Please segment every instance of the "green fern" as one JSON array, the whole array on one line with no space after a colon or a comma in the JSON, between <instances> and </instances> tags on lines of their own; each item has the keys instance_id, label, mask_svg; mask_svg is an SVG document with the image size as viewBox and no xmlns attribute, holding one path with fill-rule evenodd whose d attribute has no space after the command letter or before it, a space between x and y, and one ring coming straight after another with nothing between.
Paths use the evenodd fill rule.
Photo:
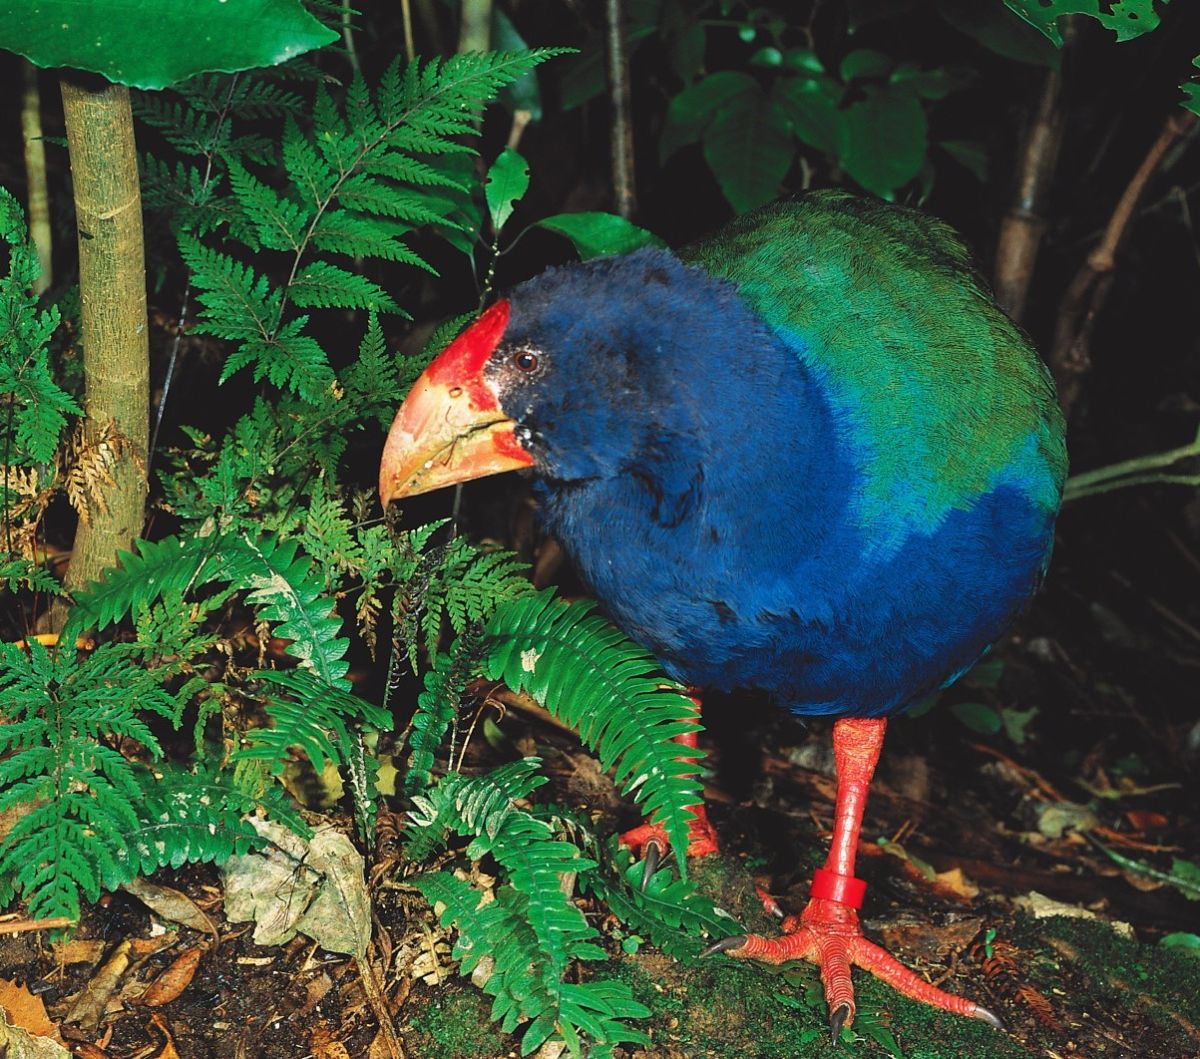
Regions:
<instances>
[{"instance_id":1,"label":"green fern","mask_svg":"<svg viewBox=\"0 0 1200 1059\"><path fill-rule=\"evenodd\" d=\"M111 889L140 875L149 875L163 867L177 868L187 863L222 862L232 855L260 848L265 843L247 817L260 807L300 835L312 834L301 816L297 813L278 784L268 784L249 789L230 776L202 765L190 770L177 765L160 764L153 767L135 767L133 777L140 791L134 806L138 819L116 861L114 871L103 876L104 887Z\"/></svg>"},{"instance_id":2,"label":"green fern","mask_svg":"<svg viewBox=\"0 0 1200 1059\"><path fill-rule=\"evenodd\" d=\"M470 973L485 952L495 963L484 990L495 998L492 1015L508 1033L527 1020L520 1051L526 1056L552 1036L576 1041L581 1031L589 1037L595 1054L609 1054L616 1043L648 1043L646 1036L624 1024L621 1019L646 1017L650 1012L632 1000L626 985L609 982L568 983L564 980L573 962L606 959L604 951L595 944L598 934L563 891L562 877L590 872L597 866L572 843L558 839L550 825L517 804L546 780L537 773L540 761L529 757L475 778L451 772L415 802L409 829L409 854L431 852L451 834L472 838L465 854L474 860L488 854L500 864L510 882L496 892L494 903L479 908L481 894L446 872L422 876L413 882L429 900L447 905L441 922L455 925L459 933L454 952L462 961L462 973Z\"/></svg>"},{"instance_id":3,"label":"green fern","mask_svg":"<svg viewBox=\"0 0 1200 1059\"><path fill-rule=\"evenodd\" d=\"M501 605L488 621L484 634L484 670L489 679L503 680L510 688L530 694L559 719L570 725L597 755L605 769L613 769L616 785L664 828L673 849L687 848L691 807L701 802L701 789L695 776L698 753L670 740L693 729L693 721L684 718L680 688L661 675L656 661L592 611L589 602L565 603L548 590Z\"/></svg>"},{"instance_id":4,"label":"green fern","mask_svg":"<svg viewBox=\"0 0 1200 1059\"><path fill-rule=\"evenodd\" d=\"M41 272L35 248L30 242L20 205L7 191L0 187L0 241L7 245L8 271L0 277L0 392L7 405L5 435L0 445L0 467L48 463L58 448L68 415L82 413L75 400L58 386L50 371L46 347L61 318L57 307L39 310L31 287Z\"/></svg>"},{"instance_id":5,"label":"green fern","mask_svg":"<svg viewBox=\"0 0 1200 1059\"><path fill-rule=\"evenodd\" d=\"M104 877L119 874L118 863L129 853L129 836L139 825L139 790L132 763L109 745L122 740L138 744L153 761L161 756L161 747L141 713L158 714L177 726L191 689L170 691L161 683L176 672L172 667L149 666L146 647L136 644L102 644L91 655L77 658L73 651L51 652L32 640L28 655L14 644L0 644L0 693L8 723L0 725L0 813L21 806L24 812L0 844L0 876L8 876L17 890L27 895L32 916L78 916L80 893L95 901Z\"/></svg>"},{"instance_id":6,"label":"green fern","mask_svg":"<svg viewBox=\"0 0 1200 1059\"><path fill-rule=\"evenodd\" d=\"M499 89L524 75L556 51L545 50L467 55L388 68L374 92L357 76L342 103L320 85L306 128L290 113L282 136L282 161L288 184L278 189L252 173L246 151L223 154L232 199L245 222L230 225L230 234L256 252L282 253L283 286L275 286L264 274L182 229L178 241L201 304L199 331L236 343L222 372L222 381L244 368L309 402L320 402L334 379L325 351L307 331L308 316L288 317L288 308L357 309L405 314L393 298L360 270L362 259L396 261L432 271L407 241L416 228L427 224L446 231L459 227L449 216L469 194L469 186L442 157L473 152L459 137L476 135L476 116ZM214 157L213 141L221 136L198 118L183 138L189 149ZM356 259L353 271L313 254L342 255ZM186 170L181 175L194 204L197 200L195 173ZM186 125L188 114L173 111L165 117ZM171 178L171 171L158 167L157 176ZM431 188L444 188L445 195L430 194Z\"/></svg>"},{"instance_id":7,"label":"green fern","mask_svg":"<svg viewBox=\"0 0 1200 1059\"><path fill-rule=\"evenodd\" d=\"M435 656L431 667L423 676L423 690L419 693L408 737L409 756L404 778L404 789L409 793L422 790L432 782L432 772L436 754L443 744L446 733L454 723L467 686L478 667L480 650L475 638L463 636L453 644L449 653Z\"/></svg>"},{"instance_id":8,"label":"green fern","mask_svg":"<svg viewBox=\"0 0 1200 1059\"><path fill-rule=\"evenodd\" d=\"M352 695L318 678L311 672L302 669L286 670L260 670L250 675L252 679L265 683L271 689L266 700L266 709L274 723L271 728L252 729L246 735L246 746L234 754L234 760L248 759L266 761L274 771L281 772L293 745L300 747L319 774L324 768L327 760L341 766L355 755L352 727L366 722L378 729L389 730L392 723L390 714L360 697ZM275 689L288 693L286 698L276 693Z\"/></svg>"}]
</instances>

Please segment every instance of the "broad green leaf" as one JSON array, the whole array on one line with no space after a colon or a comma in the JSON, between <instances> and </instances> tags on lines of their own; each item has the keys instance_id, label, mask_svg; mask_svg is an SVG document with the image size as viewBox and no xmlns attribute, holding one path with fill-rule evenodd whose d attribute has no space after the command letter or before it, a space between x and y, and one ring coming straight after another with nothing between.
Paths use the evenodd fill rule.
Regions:
<instances>
[{"instance_id":1,"label":"broad green leaf","mask_svg":"<svg viewBox=\"0 0 1200 1059\"><path fill-rule=\"evenodd\" d=\"M529 167L525 159L514 148L506 147L489 168L484 190L494 233L498 235L514 211L515 205L525 194L529 186Z\"/></svg>"},{"instance_id":2,"label":"broad green leaf","mask_svg":"<svg viewBox=\"0 0 1200 1059\"><path fill-rule=\"evenodd\" d=\"M1102 5L1101 0L1005 0L1006 6L1031 25L1035 27L1058 47L1063 43L1058 24L1059 17L1069 15L1085 15L1095 19L1116 34L1118 41L1130 40L1153 30L1159 25L1160 19L1153 0L1107 0Z\"/></svg>"},{"instance_id":3,"label":"broad green leaf","mask_svg":"<svg viewBox=\"0 0 1200 1059\"><path fill-rule=\"evenodd\" d=\"M773 90L774 99L782 106L791 122L793 132L804 143L830 155L836 153L842 116L839 106L844 90L833 78L822 76L814 78L781 78L776 81Z\"/></svg>"},{"instance_id":4,"label":"broad green leaf","mask_svg":"<svg viewBox=\"0 0 1200 1059\"><path fill-rule=\"evenodd\" d=\"M783 53L782 60L783 67L789 70L800 72L816 74L822 74L826 71L820 60L810 48L797 47L788 49Z\"/></svg>"},{"instance_id":5,"label":"broad green leaf","mask_svg":"<svg viewBox=\"0 0 1200 1059\"><path fill-rule=\"evenodd\" d=\"M1057 69L1061 61L1059 51L1045 36L1004 6L1003 0L971 0L970 4L958 0L938 0L938 11L942 18L953 27L976 40L985 47L1001 56L1023 62Z\"/></svg>"},{"instance_id":6,"label":"broad green leaf","mask_svg":"<svg viewBox=\"0 0 1200 1059\"><path fill-rule=\"evenodd\" d=\"M703 146L705 158L724 195L739 214L776 198L781 183L792 163L795 154L789 121L783 108L757 90L753 93L740 96L723 107L704 133Z\"/></svg>"},{"instance_id":7,"label":"broad green leaf","mask_svg":"<svg viewBox=\"0 0 1200 1059\"><path fill-rule=\"evenodd\" d=\"M678 148L697 141L722 107L738 97L761 92L757 81L749 74L739 71L720 71L709 76L683 90L672 99L668 109L667 122L660 140L660 159L666 159Z\"/></svg>"},{"instance_id":8,"label":"broad green leaf","mask_svg":"<svg viewBox=\"0 0 1200 1059\"><path fill-rule=\"evenodd\" d=\"M992 707L986 704L977 702L967 702L951 705L951 712L967 727L973 731L986 735L994 735L999 733L1002 727L1001 715Z\"/></svg>"},{"instance_id":9,"label":"broad green leaf","mask_svg":"<svg viewBox=\"0 0 1200 1059\"><path fill-rule=\"evenodd\" d=\"M586 260L596 257L627 253L644 246L662 246L661 240L650 232L631 223L618 215L602 212L582 212L555 215L536 222L538 226L565 236L572 241L581 259Z\"/></svg>"},{"instance_id":10,"label":"broad green leaf","mask_svg":"<svg viewBox=\"0 0 1200 1059\"><path fill-rule=\"evenodd\" d=\"M143 0L0 0L0 47L23 55L39 67L66 67L99 73L115 83L146 89L160 89L204 72L232 72L277 64L336 40L336 33L324 27L295 0Z\"/></svg>"},{"instance_id":11,"label":"broad green leaf","mask_svg":"<svg viewBox=\"0 0 1200 1059\"><path fill-rule=\"evenodd\" d=\"M839 72L842 80L846 82L861 78L877 78L886 77L895 68L895 60L880 52L870 49L857 49L847 54L841 64Z\"/></svg>"},{"instance_id":12,"label":"broad green leaf","mask_svg":"<svg viewBox=\"0 0 1200 1059\"><path fill-rule=\"evenodd\" d=\"M842 165L858 184L884 198L918 175L925 155L927 140L927 126L924 112L915 94L894 89L868 89L866 97L843 111L837 154Z\"/></svg>"}]
</instances>

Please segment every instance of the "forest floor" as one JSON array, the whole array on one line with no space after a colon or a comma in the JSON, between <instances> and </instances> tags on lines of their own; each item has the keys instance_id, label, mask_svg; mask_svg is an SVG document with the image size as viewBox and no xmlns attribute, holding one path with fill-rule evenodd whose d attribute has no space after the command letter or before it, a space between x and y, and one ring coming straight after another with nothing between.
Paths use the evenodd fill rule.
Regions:
<instances>
[{"instance_id":1,"label":"forest floor","mask_svg":"<svg viewBox=\"0 0 1200 1059\"><path fill-rule=\"evenodd\" d=\"M653 1044L619 1053L625 1057L787 1059L806 1056L1001 1057L1200 1057L1200 820L1195 793L1200 734L1195 712L1196 594L1170 581L1133 592L1128 570L1081 585L1098 560L1069 548L1047 591L1013 636L926 713L893 722L864 820L858 872L870 884L863 914L866 933L923 976L998 1013L1006 1031L920 1007L856 971L859 1011L853 1030L831 1045L816 969L805 965L778 970L717 956L680 964L622 928L601 906L583 904L614 957L605 970L626 980L654 1015L642 1024ZM455 972L449 938L418 894L402 886L402 862L371 875L375 1004L358 961L322 950L302 935L279 947L254 944L250 924L227 921L220 875L208 865L158 875L153 914L141 898L119 891L90 906L70 940L50 945L43 934L0 935L0 1004L27 1026L40 1018L81 1056L203 1059L388 1056L377 1015L386 1006L409 1059L486 1059L519 1054L519 1042L489 1024L490 1000ZM803 907L811 871L825 857L835 790L827 722L801 723L755 700L706 702L707 797L724 853L691 866L702 887L753 930L773 931L753 892L761 884L790 912ZM537 752L552 780L540 794L563 804L588 805L602 828L619 829L637 822L606 776L570 734L525 711L512 710L468 745L467 771ZM174 891L195 913L188 928L165 901Z\"/></svg>"}]
</instances>

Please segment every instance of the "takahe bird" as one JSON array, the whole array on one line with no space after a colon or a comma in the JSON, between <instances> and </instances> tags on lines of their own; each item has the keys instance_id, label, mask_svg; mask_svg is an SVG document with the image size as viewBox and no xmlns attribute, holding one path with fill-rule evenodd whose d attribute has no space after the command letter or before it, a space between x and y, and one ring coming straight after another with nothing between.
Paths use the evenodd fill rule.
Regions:
<instances>
[{"instance_id":1,"label":"takahe bird","mask_svg":"<svg viewBox=\"0 0 1200 1059\"><path fill-rule=\"evenodd\" d=\"M967 252L949 227L916 211L823 191L753 212L677 255L653 248L547 271L494 304L431 364L400 409L386 443L379 481L383 502L516 467L530 469L545 528L564 544L578 572L618 626L656 655L668 672L693 689L764 689L797 715L833 715L838 790L832 848L801 916L784 920L782 936L726 938L712 949L773 962L805 958L820 964L834 1035L854 1018L851 965L868 970L914 998L999 1025L985 1008L932 987L862 935L857 915L866 885L853 874L863 808L888 718L959 677L1004 632L1046 571L1065 474L1064 424L1047 371L1018 328L998 309L972 269ZM689 853L716 849L701 806ZM660 853L662 834L649 824L628 836L632 844Z\"/></svg>"}]
</instances>

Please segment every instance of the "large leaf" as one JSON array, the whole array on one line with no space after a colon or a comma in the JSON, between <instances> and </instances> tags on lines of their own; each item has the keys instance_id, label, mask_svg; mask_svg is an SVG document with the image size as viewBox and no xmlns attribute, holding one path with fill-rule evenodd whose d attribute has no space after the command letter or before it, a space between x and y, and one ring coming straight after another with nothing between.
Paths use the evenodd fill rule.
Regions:
<instances>
[{"instance_id":1,"label":"large leaf","mask_svg":"<svg viewBox=\"0 0 1200 1059\"><path fill-rule=\"evenodd\" d=\"M631 223L618 215L602 212L580 212L554 215L537 222L538 226L565 236L572 241L581 259L586 260L595 257L628 253L641 247L650 245L661 246L662 242L652 233Z\"/></svg>"},{"instance_id":2,"label":"large leaf","mask_svg":"<svg viewBox=\"0 0 1200 1059\"><path fill-rule=\"evenodd\" d=\"M821 75L814 77L787 77L778 79L773 88L773 96L787 114L795 134L803 143L828 154L836 153L843 115L838 107L845 88L832 78Z\"/></svg>"},{"instance_id":3,"label":"large leaf","mask_svg":"<svg viewBox=\"0 0 1200 1059\"><path fill-rule=\"evenodd\" d=\"M506 147L489 168L484 190L494 233L498 235L512 214L516 204L525 194L529 186L529 167L525 159L514 148Z\"/></svg>"},{"instance_id":4,"label":"large leaf","mask_svg":"<svg viewBox=\"0 0 1200 1059\"><path fill-rule=\"evenodd\" d=\"M663 133L660 139L660 158L664 160L681 147L697 141L722 107L739 98L760 91L757 81L749 74L739 71L721 71L704 78L680 92L671 100Z\"/></svg>"},{"instance_id":5,"label":"large leaf","mask_svg":"<svg viewBox=\"0 0 1200 1059\"><path fill-rule=\"evenodd\" d=\"M760 91L735 98L723 108L705 131L703 141L704 155L726 198L739 214L776 198L781 183L793 160L794 150L790 126L784 109Z\"/></svg>"},{"instance_id":6,"label":"large leaf","mask_svg":"<svg viewBox=\"0 0 1200 1059\"><path fill-rule=\"evenodd\" d=\"M938 9L943 19L956 29L974 38L985 47L1002 56L1021 62L1057 68L1061 62L1059 52L1046 37L1005 7L1002 0L973 0L969 3L963 3L959 0L939 0Z\"/></svg>"},{"instance_id":7,"label":"large leaf","mask_svg":"<svg viewBox=\"0 0 1200 1059\"><path fill-rule=\"evenodd\" d=\"M1159 25L1160 18L1155 8L1155 0L1119 0L1102 4L1100 0L1004 0L1008 7L1058 46L1063 43L1058 24L1059 17L1076 14L1090 16L1115 33L1119 42L1129 40L1151 31ZM1160 0L1165 4L1170 0Z\"/></svg>"},{"instance_id":8,"label":"large leaf","mask_svg":"<svg viewBox=\"0 0 1200 1059\"><path fill-rule=\"evenodd\" d=\"M117 83L145 89L160 89L204 72L231 72L278 64L336 39L336 33L322 26L297 0L155 0L0 0L0 48L18 52L39 67L68 67L98 73Z\"/></svg>"},{"instance_id":9,"label":"large leaf","mask_svg":"<svg viewBox=\"0 0 1200 1059\"><path fill-rule=\"evenodd\" d=\"M898 89L868 89L865 98L844 110L838 152L841 165L865 189L886 197L918 174L925 156L927 141L927 126L924 112L915 94Z\"/></svg>"}]
</instances>

